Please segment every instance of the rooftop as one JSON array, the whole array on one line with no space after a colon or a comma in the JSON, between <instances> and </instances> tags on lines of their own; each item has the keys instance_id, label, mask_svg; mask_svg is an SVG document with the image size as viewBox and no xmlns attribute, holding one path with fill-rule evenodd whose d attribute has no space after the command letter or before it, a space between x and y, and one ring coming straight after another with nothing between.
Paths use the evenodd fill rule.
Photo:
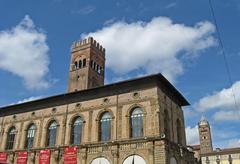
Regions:
<instances>
[{"instance_id":1,"label":"rooftop","mask_svg":"<svg viewBox=\"0 0 240 164\"><path fill-rule=\"evenodd\" d=\"M20 104L10 105L11 106L0 107L0 116L4 116L9 115L26 112L32 111L45 108L78 102L94 99L104 97L125 93L140 89L147 88L154 86L157 86L177 103L181 106L186 106L190 104L173 85L161 74L154 74L147 76L123 81L111 84L105 85L100 87L84 90L68 93L61 94L49 97Z\"/></svg>"}]
</instances>

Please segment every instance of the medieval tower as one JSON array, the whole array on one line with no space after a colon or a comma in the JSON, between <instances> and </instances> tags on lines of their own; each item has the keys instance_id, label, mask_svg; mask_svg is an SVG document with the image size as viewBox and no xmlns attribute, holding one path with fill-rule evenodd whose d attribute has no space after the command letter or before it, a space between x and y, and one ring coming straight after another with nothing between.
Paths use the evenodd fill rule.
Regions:
<instances>
[{"instance_id":1,"label":"medieval tower","mask_svg":"<svg viewBox=\"0 0 240 164\"><path fill-rule=\"evenodd\" d=\"M71 58L69 76L68 88L68 92L72 92L82 90L98 87L104 85L104 78L105 56L105 49L91 37L88 38L74 43L73 43L71 51Z\"/></svg>"},{"instance_id":2,"label":"medieval tower","mask_svg":"<svg viewBox=\"0 0 240 164\"><path fill-rule=\"evenodd\" d=\"M211 132L210 126L208 121L207 121L203 116L198 124L199 131L200 143L200 150L201 152L199 153L204 154L209 153L213 151L212 143Z\"/></svg>"}]
</instances>

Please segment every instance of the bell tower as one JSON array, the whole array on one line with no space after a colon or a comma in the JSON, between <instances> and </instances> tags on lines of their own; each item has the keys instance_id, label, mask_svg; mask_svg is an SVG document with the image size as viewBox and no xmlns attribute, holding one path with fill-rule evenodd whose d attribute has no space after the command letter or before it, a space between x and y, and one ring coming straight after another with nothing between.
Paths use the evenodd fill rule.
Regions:
<instances>
[{"instance_id":1,"label":"bell tower","mask_svg":"<svg viewBox=\"0 0 240 164\"><path fill-rule=\"evenodd\" d=\"M211 132L210 126L208 121L202 116L202 117L199 123L198 124L199 131L200 143L200 153L202 154L209 153L213 151L212 143Z\"/></svg>"},{"instance_id":2,"label":"bell tower","mask_svg":"<svg viewBox=\"0 0 240 164\"><path fill-rule=\"evenodd\" d=\"M105 57L105 49L91 37L88 38L80 41L78 41L73 43L71 50L71 57L70 66L69 77L68 88L68 92L72 92L82 90L88 89L101 86L104 85L104 79Z\"/></svg>"}]
</instances>

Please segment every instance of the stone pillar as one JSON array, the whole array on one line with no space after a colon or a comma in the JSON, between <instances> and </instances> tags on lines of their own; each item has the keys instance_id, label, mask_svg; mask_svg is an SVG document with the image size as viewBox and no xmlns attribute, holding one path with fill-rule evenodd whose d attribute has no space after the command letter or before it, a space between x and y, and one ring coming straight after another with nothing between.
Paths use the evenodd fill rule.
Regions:
<instances>
[{"instance_id":1,"label":"stone pillar","mask_svg":"<svg viewBox=\"0 0 240 164\"><path fill-rule=\"evenodd\" d=\"M1 150L5 150L7 138L7 134L9 134L5 131L3 131L3 136L1 141L1 145L0 146L1 146Z\"/></svg>"},{"instance_id":2,"label":"stone pillar","mask_svg":"<svg viewBox=\"0 0 240 164\"><path fill-rule=\"evenodd\" d=\"M27 133L27 129L23 129L22 134L22 136L20 140L19 147L20 149L24 149L25 148Z\"/></svg>"},{"instance_id":3,"label":"stone pillar","mask_svg":"<svg viewBox=\"0 0 240 164\"><path fill-rule=\"evenodd\" d=\"M155 143L154 158L154 164L168 164L167 157L167 152L165 144L166 143L162 140L163 141L156 141Z\"/></svg>"},{"instance_id":4,"label":"stone pillar","mask_svg":"<svg viewBox=\"0 0 240 164\"><path fill-rule=\"evenodd\" d=\"M153 142L148 142L147 145L148 150L149 164L154 164L154 147Z\"/></svg>"},{"instance_id":5,"label":"stone pillar","mask_svg":"<svg viewBox=\"0 0 240 164\"><path fill-rule=\"evenodd\" d=\"M44 147L45 147L46 143L46 139L47 135L46 137L47 131L47 129L45 128L42 129L41 141L41 145L39 146Z\"/></svg>"},{"instance_id":6,"label":"stone pillar","mask_svg":"<svg viewBox=\"0 0 240 164\"><path fill-rule=\"evenodd\" d=\"M113 158L113 164L118 164L118 156L119 158L118 147L117 146L113 146L111 147L111 151Z\"/></svg>"},{"instance_id":7,"label":"stone pillar","mask_svg":"<svg viewBox=\"0 0 240 164\"><path fill-rule=\"evenodd\" d=\"M88 149L84 148L83 149L82 148L80 152L82 159L81 157L81 161L80 164L86 164L87 160L87 150Z\"/></svg>"}]
</instances>

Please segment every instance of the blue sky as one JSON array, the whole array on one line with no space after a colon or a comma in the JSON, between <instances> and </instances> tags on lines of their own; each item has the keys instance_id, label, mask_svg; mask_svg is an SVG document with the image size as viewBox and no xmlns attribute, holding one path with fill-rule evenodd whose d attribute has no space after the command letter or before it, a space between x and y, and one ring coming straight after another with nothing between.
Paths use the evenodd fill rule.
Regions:
<instances>
[{"instance_id":1,"label":"blue sky","mask_svg":"<svg viewBox=\"0 0 240 164\"><path fill-rule=\"evenodd\" d=\"M97 39L107 50L106 82L109 83L152 73L161 72L179 89L192 105L184 109L187 135L189 144L197 144L198 137L196 125L203 113L210 122L213 133L213 142L215 147L240 146L239 122L240 118L240 78L239 74L240 52L239 44L240 40L240 2L236 0L225 1L221 0L212 0L216 14L232 77L233 85L229 83L223 57L219 48L215 29L207 0L198 1L186 0L111 0L98 1L94 0L48 0L36 1L24 0L20 1L14 0L0 0L0 83L1 87L0 98L0 106L58 94L66 91L67 85L70 56L70 47L72 42L90 35ZM238 107L236 107L232 97L232 88L235 93Z\"/></svg>"}]
</instances>

